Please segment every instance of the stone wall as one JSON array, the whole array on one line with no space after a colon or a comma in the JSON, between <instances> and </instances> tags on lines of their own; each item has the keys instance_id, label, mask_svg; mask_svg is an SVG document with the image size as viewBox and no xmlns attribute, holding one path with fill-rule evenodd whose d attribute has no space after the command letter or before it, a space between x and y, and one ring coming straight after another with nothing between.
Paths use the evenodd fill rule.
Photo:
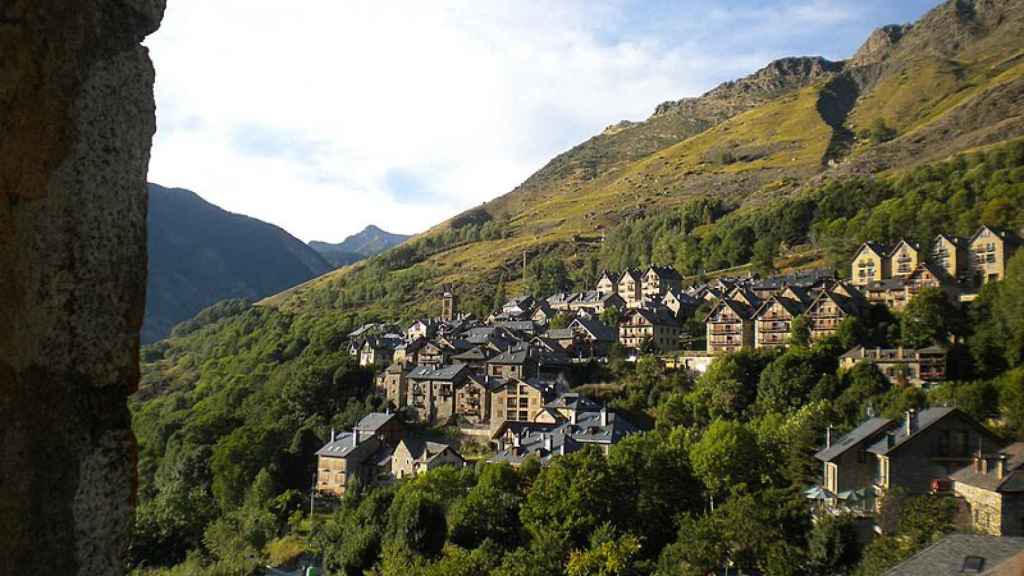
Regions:
<instances>
[{"instance_id":1,"label":"stone wall","mask_svg":"<svg viewBox=\"0 0 1024 576\"><path fill-rule=\"evenodd\" d=\"M0 574L121 574L135 496L135 447L126 400L138 383L138 337L143 315L146 271L146 179L151 141L155 130L154 71L141 40L159 26L166 0L3 0L0 9L0 205L0 429Z\"/></svg>"}]
</instances>

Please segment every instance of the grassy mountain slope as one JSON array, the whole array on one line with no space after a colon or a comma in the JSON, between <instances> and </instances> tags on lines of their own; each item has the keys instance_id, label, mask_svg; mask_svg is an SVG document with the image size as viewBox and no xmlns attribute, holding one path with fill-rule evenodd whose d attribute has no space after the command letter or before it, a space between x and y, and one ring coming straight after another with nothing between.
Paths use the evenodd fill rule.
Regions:
<instances>
[{"instance_id":1,"label":"grassy mountain slope","mask_svg":"<svg viewBox=\"0 0 1024 576\"><path fill-rule=\"evenodd\" d=\"M142 336L144 344L167 336L175 324L191 318L199 311L221 300L232 298L260 299L325 273L332 268L320 255L280 228L255 219L227 212L187 190L165 188L151 183L148 222L149 268L146 311Z\"/></svg>"},{"instance_id":2,"label":"grassy mountain slope","mask_svg":"<svg viewBox=\"0 0 1024 576\"><path fill-rule=\"evenodd\" d=\"M600 236L634 219L707 197L723 200L741 211L756 210L782 198L797 197L828 179L901 170L1024 134L1024 0L959 2L945 2L914 25L886 28L876 32L852 59L838 64L814 57L779 60L751 76L716 88L702 97L663 104L645 123L621 123L556 158L510 193L441 225L413 240L431 248L415 251L415 257L383 258L348 267L266 300L265 304L300 313L316 311L372 317L397 308L410 312L436 312L436 288L443 283L454 283L469 299L486 297L503 278L508 292L521 289L523 252L531 262L539 254L556 251L571 267L581 265L587 253L600 253ZM467 220L496 222L505 232L499 239L460 241ZM880 121L889 133L879 139L866 134Z\"/></svg>"}]
</instances>

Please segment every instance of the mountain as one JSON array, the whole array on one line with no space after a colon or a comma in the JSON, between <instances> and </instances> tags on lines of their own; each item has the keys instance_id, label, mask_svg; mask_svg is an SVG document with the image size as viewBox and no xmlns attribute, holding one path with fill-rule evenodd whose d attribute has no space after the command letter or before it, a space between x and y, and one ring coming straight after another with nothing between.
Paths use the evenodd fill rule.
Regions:
<instances>
[{"instance_id":1,"label":"mountain","mask_svg":"<svg viewBox=\"0 0 1024 576\"><path fill-rule=\"evenodd\" d=\"M830 180L897 173L959 153L1013 139L1024 132L1024 0L953 0L943 3L914 24L882 27L849 60L834 62L818 57L787 58L773 62L748 77L723 84L699 97L665 102L644 122L621 122L558 156L509 193L443 223L392 250L263 301L289 312L322 314L326 302L336 314L365 317L437 312L436 285L451 284L463 295L463 302L484 302L501 285L505 293L523 290L523 253L530 262L553 253L573 272L610 264L600 240L636 221L673 211L699 200L713 200L730 212L745 215L786 199L800 198ZM725 241L710 227L697 227L688 239L697 245L685 256L676 245L664 248L690 274L732 263L708 254ZM646 265L651 246L632 257L631 264ZM483 225L492 233L480 235Z\"/></svg>"},{"instance_id":2,"label":"mountain","mask_svg":"<svg viewBox=\"0 0 1024 576\"><path fill-rule=\"evenodd\" d=\"M341 243L333 244L317 241L313 241L308 244L336 267L347 266L365 258L373 256L404 242L412 236L389 233L371 224L360 232L348 237Z\"/></svg>"},{"instance_id":3,"label":"mountain","mask_svg":"<svg viewBox=\"0 0 1024 576\"><path fill-rule=\"evenodd\" d=\"M332 266L315 251L280 228L253 218L227 212L187 190L167 188L150 183L148 220L149 270L146 310L142 336L143 343L148 343L168 336L174 325L192 317L201 310L221 300L234 298L259 299L299 284L332 270Z\"/></svg>"}]
</instances>

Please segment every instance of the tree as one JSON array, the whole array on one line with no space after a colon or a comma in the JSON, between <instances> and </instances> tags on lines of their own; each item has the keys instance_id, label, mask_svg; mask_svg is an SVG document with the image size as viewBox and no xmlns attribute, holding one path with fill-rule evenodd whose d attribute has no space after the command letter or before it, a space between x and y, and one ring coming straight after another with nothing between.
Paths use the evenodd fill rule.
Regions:
<instances>
[{"instance_id":1,"label":"tree","mask_svg":"<svg viewBox=\"0 0 1024 576\"><path fill-rule=\"evenodd\" d=\"M634 564L636 558L641 550L640 539L629 533L616 537L616 530L609 524L605 524L595 531L591 538L591 543L589 548L585 550L576 550L571 553L565 572L567 576L626 576L637 574Z\"/></svg>"},{"instance_id":2,"label":"tree","mask_svg":"<svg viewBox=\"0 0 1024 576\"><path fill-rule=\"evenodd\" d=\"M808 544L808 564L809 572L813 574L848 574L860 560L860 547L857 541L856 523L855 518L845 515L839 516L825 515L817 521L811 531Z\"/></svg>"},{"instance_id":3,"label":"tree","mask_svg":"<svg viewBox=\"0 0 1024 576\"><path fill-rule=\"evenodd\" d=\"M763 273L768 274L775 272L776 268L774 263L779 251L779 243L776 238L769 236L763 236L754 243L752 263L757 270Z\"/></svg>"},{"instance_id":4,"label":"tree","mask_svg":"<svg viewBox=\"0 0 1024 576\"><path fill-rule=\"evenodd\" d=\"M606 307L601 313L599 317L601 322L605 325L613 329L617 330L622 318L622 312L615 306Z\"/></svg>"},{"instance_id":5,"label":"tree","mask_svg":"<svg viewBox=\"0 0 1024 576\"><path fill-rule=\"evenodd\" d=\"M938 343L947 343L954 330L955 314L951 314L952 306L943 291L937 288L927 288L922 290L909 301L901 317L901 338L903 346L910 348L922 348Z\"/></svg>"},{"instance_id":6,"label":"tree","mask_svg":"<svg viewBox=\"0 0 1024 576\"><path fill-rule=\"evenodd\" d=\"M399 550L409 554L432 557L439 554L445 541L447 530L445 515L439 503L421 491L410 485L400 490L390 507L388 514L388 521L384 539L385 546L392 546Z\"/></svg>"},{"instance_id":7,"label":"tree","mask_svg":"<svg viewBox=\"0 0 1024 576\"><path fill-rule=\"evenodd\" d=\"M811 334L811 323L809 318L805 314L800 314L795 317L792 322L789 343L794 346L805 347L810 346Z\"/></svg>"},{"instance_id":8,"label":"tree","mask_svg":"<svg viewBox=\"0 0 1024 576\"><path fill-rule=\"evenodd\" d=\"M689 453L694 472L703 482L709 494L713 496L724 496L730 488L742 484L753 486L758 484L760 476L761 455L755 435L741 423L727 420L717 420L711 424L698 442L691 446Z\"/></svg>"},{"instance_id":9,"label":"tree","mask_svg":"<svg viewBox=\"0 0 1024 576\"><path fill-rule=\"evenodd\" d=\"M761 373L757 390L757 404L762 411L772 411L784 413L798 408L806 403L812 391L822 376L834 370L833 362L827 362L812 351L800 348L791 348L774 360Z\"/></svg>"},{"instance_id":10,"label":"tree","mask_svg":"<svg viewBox=\"0 0 1024 576\"><path fill-rule=\"evenodd\" d=\"M450 508L447 516L451 542L463 548L472 549L479 547L487 539L506 547L515 548L519 540L519 498L515 495L490 487L478 485L469 492L466 497L456 501Z\"/></svg>"},{"instance_id":11,"label":"tree","mask_svg":"<svg viewBox=\"0 0 1024 576\"><path fill-rule=\"evenodd\" d=\"M566 313L560 312L553 317L549 322L548 327L550 329L560 329L567 328L574 319Z\"/></svg>"}]
</instances>

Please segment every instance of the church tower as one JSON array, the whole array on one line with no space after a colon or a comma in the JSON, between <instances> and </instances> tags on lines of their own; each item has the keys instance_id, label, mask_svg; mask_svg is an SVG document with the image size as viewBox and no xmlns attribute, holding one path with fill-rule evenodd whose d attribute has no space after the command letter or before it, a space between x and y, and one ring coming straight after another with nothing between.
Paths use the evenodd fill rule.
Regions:
<instances>
[{"instance_id":1,"label":"church tower","mask_svg":"<svg viewBox=\"0 0 1024 576\"><path fill-rule=\"evenodd\" d=\"M456 299L452 285L445 288L442 298L442 313L441 317L442 321L450 322L456 320Z\"/></svg>"}]
</instances>

